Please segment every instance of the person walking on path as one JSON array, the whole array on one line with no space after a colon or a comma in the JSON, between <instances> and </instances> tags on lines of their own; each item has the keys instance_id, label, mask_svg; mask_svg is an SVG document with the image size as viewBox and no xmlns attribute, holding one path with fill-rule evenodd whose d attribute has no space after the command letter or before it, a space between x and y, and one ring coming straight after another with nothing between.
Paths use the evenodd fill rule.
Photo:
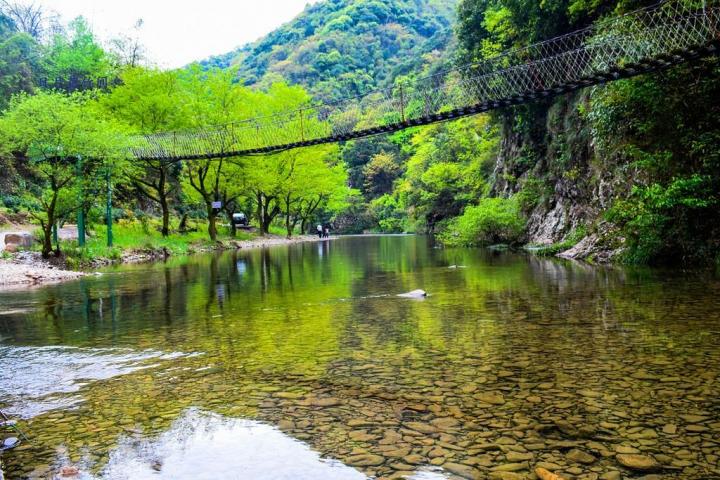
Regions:
<instances>
[{"instance_id":1,"label":"person walking on path","mask_svg":"<svg viewBox=\"0 0 720 480\"><path fill-rule=\"evenodd\" d=\"M320 224L317 225L317 230L318 236L319 238L323 238L323 226Z\"/></svg>"}]
</instances>

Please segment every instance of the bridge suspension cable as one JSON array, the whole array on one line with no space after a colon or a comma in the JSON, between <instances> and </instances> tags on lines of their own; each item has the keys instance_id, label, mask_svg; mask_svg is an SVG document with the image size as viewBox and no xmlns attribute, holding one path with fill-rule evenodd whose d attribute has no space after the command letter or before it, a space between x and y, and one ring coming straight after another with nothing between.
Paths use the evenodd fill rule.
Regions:
<instances>
[{"instance_id":1,"label":"bridge suspension cable","mask_svg":"<svg viewBox=\"0 0 720 480\"><path fill-rule=\"evenodd\" d=\"M133 140L132 154L138 159L167 161L220 158L270 153L300 147L350 140L475 114L512 105L522 104L589 86L650 72L716 53L720 45L720 7L700 5L692 8L683 0L673 0L598 22L587 28L522 48L509 51L477 64L452 69L433 76L329 103L311 104L299 109L203 129L198 131L162 133L140 136Z\"/></svg>"}]
</instances>

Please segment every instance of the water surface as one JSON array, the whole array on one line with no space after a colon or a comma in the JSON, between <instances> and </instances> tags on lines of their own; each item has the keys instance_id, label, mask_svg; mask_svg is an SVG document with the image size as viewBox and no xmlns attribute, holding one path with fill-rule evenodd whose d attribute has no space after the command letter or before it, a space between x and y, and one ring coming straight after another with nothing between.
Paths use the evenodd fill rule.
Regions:
<instances>
[{"instance_id":1,"label":"water surface","mask_svg":"<svg viewBox=\"0 0 720 480\"><path fill-rule=\"evenodd\" d=\"M710 274L594 267L567 261L472 249L437 249L424 237L351 237L333 241L178 259L162 264L121 267L99 276L41 289L0 293L0 402L22 420L33 441L5 457L10 478L52 478L62 465L78 465L85 479L199 478L320 479L406 478L421 479L466 478L524 479L539 464L569 479L634 478L652 473L664 478L720 478L720 281ZM634 454L653 461L652 472L622 465ZM395 296L418 288L431 293L424 301Z\"/></svg>"}]
</instances>

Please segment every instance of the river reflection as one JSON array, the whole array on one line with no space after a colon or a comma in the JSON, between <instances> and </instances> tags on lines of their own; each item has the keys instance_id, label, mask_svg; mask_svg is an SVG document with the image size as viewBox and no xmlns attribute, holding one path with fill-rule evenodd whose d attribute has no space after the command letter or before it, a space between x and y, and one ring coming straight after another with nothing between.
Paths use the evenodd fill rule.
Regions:
<instances>
[{"instance_id":1,"label":"river reflection","mask_svg":"<svg viewBox=\"0 0 720 480\"><path fill-rule=\"evenodd\" d=\"M324 460L304 444L282 433L275 428L256 421L231 419L191 409L173 423L170 429L154 441L140 441L130 438L123 439L119 448L112 452L108 464L97 477L83 472L82 477L91 480L95 478L110 480L215 480L219 478L271 480L275 479L312 480L320 478L330 478L340 480L362 480L367 478L359 472L336 461Z\"/></svg>"},{"instance_id":2,"label":"river reflection","mask_svg":"<svg viewBox=\"0 0 720 480\"><path fill-rule=\"evenodd\" d=\"M711 478L719 476L720 410L718 373L720 369L720 282L711 275L615 269L482 250L436 249L423 237L356 237L333 241L174 260L167 263L110 270L102 276L33 291L1 293L0 358L16 384L20 375L32 377L30 364L46 363L49 370L68 368L42 359L44 348L104 349L135 355L151 352L178 355L168 360L139 359L120 374L74 378L72 391L55 391L53 400L74 399L70 408L33 411L23 425L35 440L6 458L12 478L48 478L64 462L87 464L88 475L109 479L132 467L114 460L130 437L146 446L181 442L176 425L197 409L224 417L223 422L256 422L275 427L321 457L342 462L349 473L381 478L532 478L532 469L539 465L570 479L609 479L658 473L664 478ZM233 478L229 472L241 467L230 458L213 457L211 470L199 453L177 468L215 472L215 478ZM281 478L277 458L256 462L251 478ZM395 296L416 288L431 294L423 303ZM14 403L33 399L18 389ZM314 478L339 478L319 471ZM21 347L23 356L7 353Z\"/></svg>"}]
</instances>

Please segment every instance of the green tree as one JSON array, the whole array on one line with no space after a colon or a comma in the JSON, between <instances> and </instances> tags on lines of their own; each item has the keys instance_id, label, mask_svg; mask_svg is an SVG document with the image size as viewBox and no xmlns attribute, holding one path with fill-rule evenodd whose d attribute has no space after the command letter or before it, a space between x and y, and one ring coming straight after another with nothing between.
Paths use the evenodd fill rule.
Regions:
<instances>
[{"instance_id":1,"label":"green tree","mask_svg":"<svg viewBox=\"0 0 720 480\"><path fill-rule=\"evenodd\" d=\"M337 162L338 150L336 146L322 146L287 152L287 173L281 186L282 206L282 212L285 216L285 227L289 238L300 223L300 233L304 233L310 220L318 209L326 209L332 212L337 212L345 206L345 201L350 192L347 186L347 174L343 164Z\"/></svg>"},{"instance_id":2,"label":"green tree","mask_svg":"<svg viewBox=\"0 0 720 480\"><path fill-rule=\"evenodd\" d=\"M384 151L373 156L370 162L366 164L363 170L365 181L365 191L371 198L380 196L392 192L394 181L399 177L402 172L402 168L392 154L387 154Z\"/></svg>"},{"instance_id":3,"label":"green tree","mask_svg":"<svg viewBox=\"0 0 720 480\"><path fill-rule=\"evenodd\" d=\"M508 199L498 198L485 198L480 200L478 204L466 208L462 215L451 220L447 228L441 233L440 238L445 244L452 246L470 246L487 245L497 243L504 243L513 244L521 242L524 235L526 223L521 214L517 200L513 198Z\"/></svg>"},{"instance_id":4,"label":"green tree","mask_svg":"<svg viewBox=\"0 0 720 480\"><path fill-rule=\"evenodd\" d=\"M182 86L177 72L150 70L139 68L132 68L122 74L123 85L113 89L111 93L101 98L101 105L116 118L134 128L138 134L146 134L181 129L190 123L190 113L183 100ZM128 175L138 192L160 207L162 218L162 236L168 236L172 198L177 195L180 185L179 178L180 166L176 161L140 159L144 168L131 170Z\"/></svg>"},{"instance_id":5,"label":"green tree","mask_svg":"<svg viewBox=\"0 0 720 480\"><path fill-rule=\"evenodd\" d=\"M27 28L31 31L36 28L31 18L26 19L22 14L26 8L20 5L0 2L0 110L4 109L12 96L20 92L32 92L34 88L34 77L40 68L41 46L36 39L16 22L27 20ZM26 7L34 12L34 8Z\"/></svg>"},{"instance_id":6,"label":"green tree","mask_svg":"<svg viewBox=\"0 0 720 480\"><path fill-rule=\"evenodd\" d=\"M407 162L406 172L402 180L398 182L397 191L407 209L418 226L429 231L435 231L437 225L449 218L459 215L465 206L474 203L487 193L487 187L493 166L498 144L497 130L493 127L489 116L478 116L449 124L426 127L412 135L409 147L411 155Z\"/></svg>"},{"instance_id":7,"label":"green tree","mask_svg":"<svg viewBox=\"0 0 720 480\"><path fill-rule=\"evenodd\" d=\"M67 96L62 94L41 92L34 96L20 95L13 99L7 111L0 120L0 127L10 152L28 163L33 181L32 191L27 194L34 197L36 207L31 213L41 226L43 237L42 255L47 258L52 251L52 228L56 221L85 206L81 193L93 183L92 178L110 165L115 165L118 169L127 152L128 142L121 126L103 118L85 96L77 94ZM55 251L59 255L59 245Z\"/></svg>"},{"instance_id":8,"label":"green tree","mask_svg":"<svg viewBox=\"0 0 720 480\"><path fill-rule=\"evenodd\" d=\"M190 125L195 128L213 127L216 132L213 139L221 155L219 159L200 159L185 162L183 170L183 183L188 187L187 192L203 204L206 210L208 221L208 233L211 240L217 240L217 218L220 210L213 207L213 202L221 201L222 195L233 189L242 182L238 169L239 165L238 161L222 157L222 152L230 152L235 145L233 140L231 123L251 117L257 105L254 93L234 82L235 72L216 69L206 72L202 71L196 66L181 75L182 89L182 100L193 113ZM232 169L232 176L227 170Z\"/></svg>"},{"instance_id":9,"label":"green tree","mask_svg":"<svg viewBox=\"0 0 720 480\"><path fill-rule=\"evenodd\" d=\"M246 162L245 179L248 196L254 205L255 214L262 234L267 233L273 221L282 213L298 214L300 208L304 213L299 220L302 224L319 207L318 199L307 192L312 190L313 186L309 182L322 184L323 179L305 177L302 168L296 168L298 162L312 171L318 171L322 161L334 147L317 147L290 151L269 155L248 158ZM257 93L256 113L267 115L290 111L297 112L297 120L284 125L277 135L284 135L289 139L297 138L301 132L328 128L325 124L309 111L300 110L310 102L310 96L303 88L280 83L272 85L267 91ZM292 231L293 220L289 219L285 226Z\"/></svg>"},{"instance_id":10,"label":"green tree","mask_svg":"<svg viewBox=\"0 0 720 480\"><path fill-rule=\"evenodd\" d=\"M81 78L85 77L94 79L111 76L114 72L112 59L102 47L96 38L87 21L81 16L69 23L68 31L54 35L44 57L44 69L49 78L54 79L59 78L66 79L73 76Z\"/></svg>"}]
</instances>

